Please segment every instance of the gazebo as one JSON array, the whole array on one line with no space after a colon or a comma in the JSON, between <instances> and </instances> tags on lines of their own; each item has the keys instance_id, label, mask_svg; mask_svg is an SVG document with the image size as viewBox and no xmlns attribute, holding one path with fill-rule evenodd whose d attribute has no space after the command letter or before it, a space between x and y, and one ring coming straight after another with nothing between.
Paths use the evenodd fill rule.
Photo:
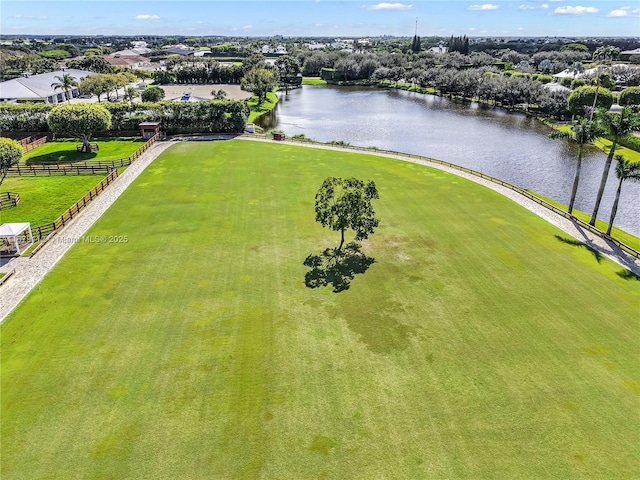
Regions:
<instances>
[{"instance_id":1,"label":"gazebo","mask_svg":"<svg viewBox=\"0 0 640 480\"><path fill-rule=\"evenodd\" d=\"M30 223L8 223L0 225L0 254L5 255L20 255L30 247L34 242L32 232L30 227Z\"/></svg>"}]
</instances>

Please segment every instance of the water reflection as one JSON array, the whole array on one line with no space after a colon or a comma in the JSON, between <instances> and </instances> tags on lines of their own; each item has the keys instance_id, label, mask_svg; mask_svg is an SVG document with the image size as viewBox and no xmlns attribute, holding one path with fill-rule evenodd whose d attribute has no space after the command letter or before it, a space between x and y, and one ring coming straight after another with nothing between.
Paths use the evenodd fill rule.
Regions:
<instances>
[{"instance_id":1,"label":"water reflection","mask_svg":"<svg viewBox=\"0 0 640 480\"><path fill-rule=\"evenodd\" d=\"M575 170L576 148L564 141L548 139L550 128L530 117L483 105L454 102L446 98L401 91L366 88L305 86L280 96L278 107L267 117L260 119L259 125L265 128L278 128L289 135L302 134L319 141L342 140L358 146L371 146L434 157L474 169L537 192L567 204ZM594 148L586 148L580 187L576 202L576 209L591 213L606 155ZM624 186L615 225L640 236L640 184L628 183ZM600 218L608 220L618 181L612 167L600 210Z\"/></svg>"}]
</instances>

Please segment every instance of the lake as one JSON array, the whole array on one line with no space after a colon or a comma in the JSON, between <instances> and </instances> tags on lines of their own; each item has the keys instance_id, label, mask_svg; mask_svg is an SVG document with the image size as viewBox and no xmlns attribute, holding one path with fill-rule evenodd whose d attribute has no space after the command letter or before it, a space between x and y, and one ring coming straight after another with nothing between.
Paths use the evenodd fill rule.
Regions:
<instances>
[{"instance_id":1,"label":"lake","mask_svg":"<svg viewBox=\"0 0 640 480\"><path fill-rule=\"evenodd\" d=\"M301 134L318 141L342 140L357 146L371 146L432 157L477 170L559 201L568 204L575 171L577 148L565 141L547 138L552 129L531 117L473 103L460 103L441 97L397 90L371 88L306 85L299 89L279 93L280 101L273 111L259 119L258 124L265 128L277 128L289 135ZM582 173L575 208L591 215L606 155L595 148L589 147L585 149ZM625 182L614 225L640 237L640 183ZM608 221L618 183L613 162L598 217Z\"/></svg>"}]
</instances>

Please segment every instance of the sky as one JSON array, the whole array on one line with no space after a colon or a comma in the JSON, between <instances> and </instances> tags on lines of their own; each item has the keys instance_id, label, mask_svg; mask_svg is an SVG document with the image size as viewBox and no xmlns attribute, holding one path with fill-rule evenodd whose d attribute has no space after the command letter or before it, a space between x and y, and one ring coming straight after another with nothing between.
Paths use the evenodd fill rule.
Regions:
<instances>
[{"instance_id":1,"label":"sky","mask_svg":"<svg viewBox=\"0 0 640 480\"><path fill-rule=\"evenodd\" d=\"M20 1L2 0L0 4L0 34L77 35L148 35L297 36L360 37L385 35L412 36L418 20L418 33L423 36L437 35L500 36L617 36L640 37L640 0L449 0L389 1L384 2L356 0L232 1L205 0L187 1L163 0L77 0Z\"/></svg>"}]
</instances>

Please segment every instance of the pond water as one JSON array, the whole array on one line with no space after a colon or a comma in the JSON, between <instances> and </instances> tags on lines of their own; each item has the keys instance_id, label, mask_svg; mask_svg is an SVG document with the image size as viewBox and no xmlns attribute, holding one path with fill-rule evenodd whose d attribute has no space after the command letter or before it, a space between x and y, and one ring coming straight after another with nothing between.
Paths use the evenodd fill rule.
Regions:
<instances>
[{"instance_id":1,"label":"pond water","mask_svg":"<svg viewBox=\"0 0 640 480\"><path fill-rule=\"evenodd\" d=\"M533 118L477 104L458 103L442 97L395 90L307 85L280 96L280 101L276 108L257 122L262 128L277 128L289 135L301 134L318 141L342 140L357 146L375 146L379 148L422 155L447 161L477 170L567 204L575 172L577 149L566 141L547 138L551 129ZM575 208L591 215L606 155L595 148L587 147L585 151L582 173ZM615 225L640 237L640 183L624 182ZM608 221L618 182L614 172L615 162L612 166L598 217Z\"/></svg>"}]
</instances>

